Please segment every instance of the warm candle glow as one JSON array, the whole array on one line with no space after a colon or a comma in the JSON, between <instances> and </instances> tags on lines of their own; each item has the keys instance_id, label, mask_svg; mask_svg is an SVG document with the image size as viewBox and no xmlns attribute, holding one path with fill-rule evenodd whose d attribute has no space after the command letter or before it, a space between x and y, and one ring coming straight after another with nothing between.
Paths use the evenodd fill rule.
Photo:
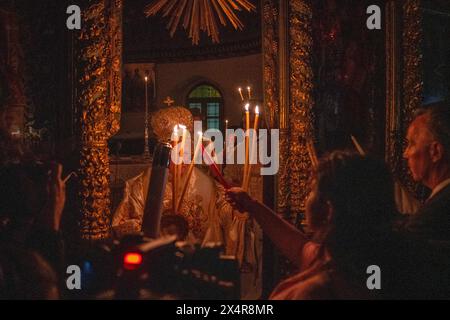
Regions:
<instances>
[{"instance_id":1,"label":"warm candle glow","mask_svg":"<svg viewBox=\"0 0 450 320\"><path fill-rule=\"evenodd\" d=\"M250 104L247 103L245 106L245 112L246 118L245 125L245 159L243 176L242 181L242 188L246 187L245 186L245 181L247 174L248 170L249 158L249 137L250 121L249 110Z\"/></svg>"},{"instance_id":2,"label":"warm candle glow","mask_svg":"<svg viewBox=\"0 0 450 320\"><path fill-rule=\"evenodd\" d=\"M247 88L248 94L248 98L250 101L251 97L251 87L249 86Z\"/></svg>"},{"instance_id":3,"label":"warm candle glow","mask_svg":"<svg viewBox=\"0 0 450 320\"><path fill-rule=\"evenodd\" d=\"M145 80L145 117L144 121L145 125L144 134L144 149L143 156L146 160L150 158L149 145L149 119L148 96L148 78L146 75Z\"/></svg>"},{"instance_id":4,"label":"warm candle glow","mask_svg":"<svg viewBox=\"0 0 450 320\"><path fill-rule=\"evenodd\" d=\"M184 159L184 152L186 140L187 131L187 127L181 124L177 126L182 129L182 138L181 142L180 155L182 160L181 164L183 163ZM180 176L181 174L181 169L180 171ZM181 177L180 178L181 180Z\"/></svg>"},{"instance_id":5,"label":"warm candle glow","mask_svg":"<svg viewBox=\"0 0 450 320\"><path fill-rule=\"evenodd\" d=\"M364 150L359 143L356 138L352 135L351 134L351 139L354 145L358 152L361 156L365 156L366 155Z\"/></svg>"},{"instance_id":6,"label":"warm candle glow","mask_svg":"<svg viewBox=\"0 0 450 320\"><path fill-rule=\"evenodd\" d=\"M255 114L253 131L251 149L251 156L250 161L248 161L247 169L245 172L244 180L243 185L243 190L248 191L249 184L251 176L251 172L252 162L254 162L254 158L256 155L257 134L257 133L259 121L259 106L255 106Z\"/></svg>"},{"instance_id":7,"label":"warm candle glow","mask_svg":"<svg viewBox=\"0 0 450 320\"><path fill-rule=\"evenodd\" d=\"M238 90L242 101L244 101L244 98L242 92L242 88L240 87L239 86Z\"/></svg>"},{"instance_id":8,"label":"warm candle glow","mask_svg":"<svg viewBox=\"0 0 450 320\"><path fill-rule=\"evenodd\" d=\"M177 197L177 192L179 180L178 175L179 177L179 169L177 164L179 159L179 155L176 151L175 154L173 161L174 160L173 166L172 177L172 205L174 213L176 213ZM175 149L178 144L179 139L178 130L178 125L175 125L173 131L173 145L174 151Z\"/></svg>"}]
</instances>

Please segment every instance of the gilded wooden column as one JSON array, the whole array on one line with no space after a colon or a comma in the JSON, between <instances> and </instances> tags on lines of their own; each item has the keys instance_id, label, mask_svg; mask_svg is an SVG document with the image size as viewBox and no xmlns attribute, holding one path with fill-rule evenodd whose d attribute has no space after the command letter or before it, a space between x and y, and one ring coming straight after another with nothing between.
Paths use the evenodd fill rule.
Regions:
<instances>
[{"instance_id":1,"label":"gilded wooden column","mask_svg":"<svg viewBox=\"0 0 450 320\"><path fill-rule=\"evenodd\" d=\"M309 192L309 187L308 182L312 167L305 143L310 139L314 141L313 93L312 48L313 50L312 27L312 8L311 3L307 0L302 1L289 1L289 63L290 67L289 74L290 105L289 112L289 121L290 131L289 146L290 190L290 219L294 220L299 214L304 212L305 202Z\"/></svg>"},{"instance_id":2,"label":"gilded wooden column","mask_svg":"<svg viewBox=\"0 0 450 320\"><path fill-rule=\"evenodd\" d=\"M423 34L422 17L420 4L421 0L405 0L403 6L403 63L404 67L403 94L404 106L402 110L402 120L407 121L407 126L412 119L414 111L421 107L422 103L423 85L423 67L422 63L423 59L422 52Z\"/></svg>"},{"instance_id":3,"label":"gilded wooden column","mask_svg":"<svg viewBox=\"0 0 450 320\"><path fill-rule=\"evenodd\" d=\"M264 0L262 4L262 14L263 18L262 29L263 37L262 42L263 50L263 81L264 103L268 112L268 119L270 127L274 128L278 127L279 116L279 100L278 77L278 69L279 65L278 60L278 50L279 46L278 31L278 25L279 19L278 8L273 0Z\"/></svg>"},{"instance_id":4,"label":"gilded wooden column","mask_svg":"<svg viewBox=\"0 0 450 320\"><path fill-rule=\"evenodd\" d=\"M386 5L386 81L386 159L390 165L396 178L411 192L418 197L422 197L421 188L411 177L407 166L403 158L403 152L406 147L404 139L406 135L409 124L413 120L414 112L422 105L423 83L423 75L422 52L423 34L421 4L421 0L407 0L400 3L394 0L389 0Z\"/></svg>"},{"instance_id":5,"label":"gilded wooden column","mask_svg":"<svg viewBox=\"0 0 450 320\"><path fill-rule=\"evenodd\" d=\"M279 154L279 171L277 179L277 210L279 214L288 219L290 215L290 180L291 172L289 162L290 151L289 147L290 143L289 128L289 45L289 5L287 0L279 0L279 24L278 29L279 45L278 49L279 63L278 67L279 73L278 83L279 91L279 112L278 127L280 131Z\"/></svg>"},{"instance_id":6,"label":"gilded wooden column","mask_svg":"<svg viewBox=\"0 0 450 320\"><path fill-rule=\"evenodd\" d=\"M109 177L110 173L107 140L118 131L120 123L122 26L122 0L85 0L82 5L82 29L79 34L76 45L77 103L80 110L80 181L81 213L80 230L82 238L92 240L104 239L110 236L111 219Z\"/></svg>"},{"instance_id":7,"label":"gilded wooden column","mask_svg":"<svg viewBox=\"0 0 450 320\"><path fill-rule=\"evenodd\" d=\"M298 214L304 212L304 204L309 191L308 181L311 170L311 165L305 144L309 139L313 139L314 126L312 88L313 90L312 53L312 8L309 1L273 1L265 0L263 4L263 46L264 68L264 101L269 110L271 126L280 130L279 159L280 166L276 181L276 206L277 212L289 221L294 222Z\"/></svg>"},{"instance_id":8,"label":"gilded wooden column","mask_svg":"<svg viewBox=\"0 0 450 320\"><path fill-rule=\"evenodd\" d=\"M421 107L423 99L423 57L422 53L423 33L421 6L421 0L406 0L403 4L403 26L402 42L403 56L403 102L400 115L401 121L401 134L406 138L407 129L414 116L414 112ZM397 172L406 187L418 197L423 197L421 190L423 190L418 184L414 182L407 167L406 163L403 160L397 167ZM400 157L406 147L404 142L401 149L397 151ZM401 141L406 141L402 138Z\"/></svg>"},{"instance_id":9,"label":"gilded wooden column","mask_svg":"<svg viewBox=\"0 0 450 320\"><path fill-rule=\"evenodd\" d=\"M401 136L403 133L399 125L401 122L400 114L401 98L400 94L402 85L401 86L400 67L401 63L400 58L400 51L401 44L399 18L399 4L395 0L391 0L386 3L386 29L385 33L386 39L386 119L385 158L388 163L394 168L401 164L401 154L397 150L402 150L402 141Z\"/></svg>"}]
</instances>

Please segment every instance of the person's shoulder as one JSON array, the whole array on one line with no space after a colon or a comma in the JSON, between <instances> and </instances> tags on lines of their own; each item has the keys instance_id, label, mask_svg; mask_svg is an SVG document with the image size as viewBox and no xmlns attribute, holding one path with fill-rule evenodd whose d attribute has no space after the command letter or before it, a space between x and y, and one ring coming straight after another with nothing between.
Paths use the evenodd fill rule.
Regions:
<instances>
[{"instance_id":1,"label":"person's shoulder","mask_svg":"<svg viewBox=\"0 0 450 320\"><path fill-rule=\"evenodd\" d=\"M444 223L445 225L450 224L450 185L439 192L426 202L412 218L413 221L428 221L435 222Z\"/></svg>"},{"instance_id":2,"label":"person's shoulder","mask_svg":"<svg viewBox=\"0 0 450 320\"><path fill-rule=\"evenodd\" d=\"M337 298L330 293L334 291L331 288L332 282L328 272L324 270L318 272L310 273L309 276L303 277L301 273L296 281L291 281L291 286L281 286L280 290L272 295L271 299L276 300L328 300Z\"/></svg>"},{"instance_id":3,"label":"person's shoulder","mask_svg":"<svg viewBox=\"0 0 450 320\"><path fill-rule=\"evenodd\" d=\"M305 282L300 283L296 293L298 299L305 300L328 300L338 298L332 293L335 292L333 287L333 283L330 272L324 270L313 275L309 278L304 281Z\"/></svg>"}]
</instances>

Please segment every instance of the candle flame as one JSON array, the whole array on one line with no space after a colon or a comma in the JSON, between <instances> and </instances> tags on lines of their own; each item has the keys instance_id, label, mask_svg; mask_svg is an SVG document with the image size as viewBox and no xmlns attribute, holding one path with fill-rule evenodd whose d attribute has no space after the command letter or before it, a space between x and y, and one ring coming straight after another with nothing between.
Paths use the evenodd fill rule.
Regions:
<instances>
[{"instance_id":1,"label":"candle flame","mask_svg":"<svg viewBox=\"0 0 450 320\"><path fill-rule=\"evenodd\" d=\"M145 77L145 81L147 82L148 81L148 77L146 75Z\"/></svg>"},{"instance_id":2,"label":"candle flame","mask_svg":"<svg viewBox=\"0 0 450 320\"><path fill-rule=\"evenodd\" d=\"M259 106L256 106L255 109L255 114L259 115Z\"/></svg>"},{"instance_id":3,"label":"candle flame","mask_svg":"<svg viewBox=\"0 0 450 320\"><path fill-rule=\"evenodd\" d=\"M249 110L249 106L251 106L247 103L245 106L245 111L248 112Z\"/></svg>"}]
</instances>

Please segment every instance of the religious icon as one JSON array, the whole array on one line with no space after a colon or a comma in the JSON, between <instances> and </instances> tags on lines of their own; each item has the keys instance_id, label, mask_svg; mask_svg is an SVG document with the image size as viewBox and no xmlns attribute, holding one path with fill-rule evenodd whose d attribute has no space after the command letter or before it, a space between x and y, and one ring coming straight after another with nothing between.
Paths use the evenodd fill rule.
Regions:
<instances>
[{"instance_id":1,"label":"religious icon","mask_svg":"<svg viewBox=\"0 0 450 320\"><path fill-rule=\"evenodd\" d=\"M148 77L147 87L148 85L148 101L147 101L150 111L154 108L155 94L155 77L154 64L125 64L124 67L122 97L122 113L135 112L145 112L145 85L146 87L145 77Z\"/></svg>"}]
</instances>

